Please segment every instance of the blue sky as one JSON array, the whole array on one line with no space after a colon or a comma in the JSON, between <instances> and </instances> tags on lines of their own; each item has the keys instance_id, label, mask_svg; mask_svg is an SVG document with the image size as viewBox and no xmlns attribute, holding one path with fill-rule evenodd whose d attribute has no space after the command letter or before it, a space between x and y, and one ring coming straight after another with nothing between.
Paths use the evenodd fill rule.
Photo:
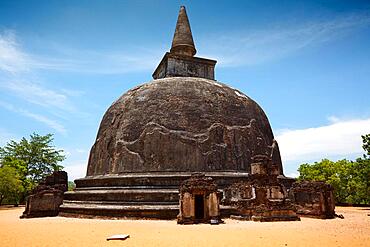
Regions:
<instances>
[{"instance_id":1,"label":"blue sky","mask_svg":"<svg viewBox=\"0 0 370 247\"><path fill-rule=\"evenodd\" d=\"M216 67L216 79L239 89L259 103L268 116L281 150L286 175L294 176L300 163L316 161L327 157L333 159L347 158L352 159L362 154L360 134L370 133L370 2L366 1L147 1L0 1L0 146L12 139L19 139L34 132L42 134L55 133L55 146L65 150L67 155L64 165L72 180L85 175L89 150L94 142L102 116L111 103L127 90L151 79L151 75L165 52L169 50L180 5L186 6L199 56L218 60Z\"/></svg>"}]
</instances>

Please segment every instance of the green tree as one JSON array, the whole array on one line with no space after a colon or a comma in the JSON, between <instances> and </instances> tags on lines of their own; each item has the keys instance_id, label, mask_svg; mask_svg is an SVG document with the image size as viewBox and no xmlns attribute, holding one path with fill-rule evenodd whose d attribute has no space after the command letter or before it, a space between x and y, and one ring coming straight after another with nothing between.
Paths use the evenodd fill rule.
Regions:
<instances>
[{"instance_id":1,"label":"green tree","mask_svg":"<svg viewBox=\"0 0 370 247\"><path fill-rule=\"evenodd\" d=\"M322 161L311 164L303 164L298 168L299 174L300 172L299 180L319 181L325 181L333 186L335 197L337 202L360 204L370 204L370 134L362 136L363 142L363 146L362 146L367 154L363 158L359 158L354 161L350 161L345 159L334 162L324 158Z\"/></svg>"},{"instance_id":2,"label":"green tree","mask_svg":"<svg viewBox=\"0 0 370 247\"><path fill-rule=\"evenodd\" d=\"M351 203L370 204L370 158L358 158L353 164L352 172L347 189L351 191L350 196L349 194L348 201Z\"/></svg>"},{"instance_id":3,"label":"green tree","mask_svg":"<svg viewBox=\"0 0 370 247\"><path fill-rule=\"evenodd\" d=\"M341 160L335 162L325 159L320 162L316 162L313 164L302 164L298 170L300 173L299 180L320 181L324 181L332 185L334 189L334 194L337 202L360 204L370 204L370 186L369 182L370 174L370 160L360 158L355 161Z\"/></svg>"},{"instance_id":4,"label":"green tree","mask_svg":"<svg viewBox=\"0 0 370 247\"><path fill-rule=\"evenodd\" d=\"M361 136L363 140L363 144L362 146L365 151L368 157L369 155L370 157L370 134L366 134L368 135L363 135Z\"/></svg>"},{"instance_id":5,"label":"green tree","mask_svg":"<svg viewBox=\"0 0 370 247\"><path fill-rule=\"evenodd\" d=\"M8 202L14 202L15 205L18 205L20 198L21 193L23 192L23 188L22 183L17 172L15 168L7 166L4 166L0 167L0 206L5 198Z\"/></svg>"},{"instance_id":6,"label":"green tree","mask_svg":"<svg viewBox=\"0 0 370 247\"><path fill-rule=\"evenodd\" d=\"M68 191L72 191L76 188L76 184L72 181L68 181Z\"/></svg>"},{"instance_id":7,"label":"green tree","mask_svg":"<svg viewBox=\"0 0 370 247\"><path fill-rule=\"evenodd\" d=\"M53 141L53 134L48 134L43 136L33 133L30 137L30 139L23 138L18 142L12 140L6 144L3 148L0 148L0 167L7 166L12 167L16 170L26 194L28 192L47 175L55 171L64 168L58 163L64 160L63 150L58 150L52 145Z\"/></svg>"}]
</instances>

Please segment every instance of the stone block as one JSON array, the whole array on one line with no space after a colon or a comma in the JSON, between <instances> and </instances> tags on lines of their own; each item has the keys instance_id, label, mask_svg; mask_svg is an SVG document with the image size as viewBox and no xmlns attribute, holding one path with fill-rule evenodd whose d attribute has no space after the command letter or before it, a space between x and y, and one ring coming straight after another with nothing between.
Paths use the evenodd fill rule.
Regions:
<instances>
[{"instance_id":1,"label":"stone block","mask_svg":"<svg viewBox=\"0 0 370 247\"><path fill-rule=\"evenodd\" d=\"M297 209L297 213L302 216L312 217L317 218L334 218L335 214L335 203L333 191L333 187L330 185L323 182L302 181L294 183L289 193L290 198L294 203Z\"/></svg>"},{"instance_id":2,"label":"stone block","mask_svg":"<svg viewBox=\"0 0 370 247\"><path fill-rule=\"evenodd\" d=\"M59 212L59 208L63 201L63 193L67 190L68 186L68 177L66 171L55 171L54 173L48 176L38 185L30 196L28 196L26 203L26 207L21 218L43 217L52 216L57 216Z\"/></svg>"}]
</instances>

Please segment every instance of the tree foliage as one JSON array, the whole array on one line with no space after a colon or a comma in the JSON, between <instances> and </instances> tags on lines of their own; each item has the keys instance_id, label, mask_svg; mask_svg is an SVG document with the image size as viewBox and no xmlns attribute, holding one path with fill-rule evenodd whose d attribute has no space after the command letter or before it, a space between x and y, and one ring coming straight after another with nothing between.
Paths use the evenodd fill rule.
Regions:
<instances>
[{"instance_id":1,"label":"tree foliage","mask_svg":"<svg viewBox=\"0 0 370 247\"><path fill-rule=\"evenodd\" d=\"M76 184L72 181L68 181L68 191L72 191L76 188Z\"/></svg>"},{"instance_id":2,"label":"tree foliage","mask_svg":"<svg viewBox=\"0 0 370 247\"><path fill-rule=\"evenodd\" d=\"M52 145L53 141L53 134L48 134L43 136L33 133L29 139L23 138L18 142L12 140L3 147L0 147L0 167L8 167L13 168L16 172L16 174L20 181L24 192L23 197L31 190L46 176L50 174L54 171L64 168L59 163L64 160L63 150L58 150Z\"/></svg>"},{"instance_id":3,"label":"tree foliage","mask_svg":"<svg viewBox=\"0 0 370 247\"><path fill-rule=\"evenodd\" d=\"M361 136L363 140L363 144L362 146L365 151L367 156L370 156L370 134L365 135Z\"/></svg>"},{"instance_id":4,"label":"tree foliage","mask_svg":"<svg viewBox=\"0 0 370 247\"><path fill-rule=\"evenodd\" d=\"M300 174L298 180L324 181L332 185L334 189L335 196L337 202L360 204L370 204L370 157L365 155L363 158L359 158L354 161L350 161L345 159L334 162L324 158L322 161L311 164L302 164L298 170ZM370 135L362 136L363 140L363 147L369 156L370 146Z\"/></svg>"},{"instance_id":5,"label":"tree foliage","mask_svg":"<svg viewBox=\"0 0 370 247\"><path fill-rule=\"evenodd\" d=\"M8 166L3 166L1 167L0 168L0 206L4 199L7 199L8 201L12 201L17 205L19 202L21 193L22 193L24 189L23 188L22 183L17 172L15 168Z\"/></svg>"}]
</instances>

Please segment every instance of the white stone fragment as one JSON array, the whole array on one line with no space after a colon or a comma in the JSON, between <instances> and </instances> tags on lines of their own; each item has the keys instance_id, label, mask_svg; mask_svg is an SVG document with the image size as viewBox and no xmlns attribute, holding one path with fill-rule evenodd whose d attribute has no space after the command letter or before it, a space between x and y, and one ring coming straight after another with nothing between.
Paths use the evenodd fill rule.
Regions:
<instances>
[{"instance_id":1,"label":"white stone fragment","mask_svg":"<svg viewBox=\"0 0 370 247\"><path fill-rule=\"evenodd\" d=\"M113 235L107 238L107 241L112 240L124 240L130 237L128 236L130 235L124 234L120 234L116 235Z\"/></svg>"}]
</instances>

